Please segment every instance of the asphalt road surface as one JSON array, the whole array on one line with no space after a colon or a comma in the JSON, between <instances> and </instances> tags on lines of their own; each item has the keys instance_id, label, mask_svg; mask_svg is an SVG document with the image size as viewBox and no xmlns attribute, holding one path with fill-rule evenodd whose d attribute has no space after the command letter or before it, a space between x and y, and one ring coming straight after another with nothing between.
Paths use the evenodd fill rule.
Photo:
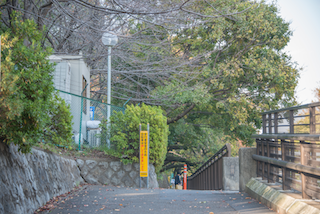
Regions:
<instances>
[{"instance_id":1,"label":"asphalt road surface","mask_svg":"<svg viewBox=\"0 0 320 214\"><path fill-rule=\"evenodd\" d=\"M191 190L157 189L142 189L94 185L86 185L75 191L63 196L56 198L47 204L47 207L56 207L48 211L41 211L36 213L42 214L46 213L55 214L104 213L138 214L151 213L153 214L158 213L189 214L201 213L218 214L266 214L275 213L245 193L229 191L213 191Z\"/></svg>"}]
</instances>

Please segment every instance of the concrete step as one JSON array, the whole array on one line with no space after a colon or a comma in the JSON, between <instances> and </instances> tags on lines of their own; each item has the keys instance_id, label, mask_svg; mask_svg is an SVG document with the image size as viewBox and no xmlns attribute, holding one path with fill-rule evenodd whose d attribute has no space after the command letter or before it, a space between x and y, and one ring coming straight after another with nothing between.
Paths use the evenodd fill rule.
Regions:
<instances>
[{"instance_id":1,"label":"concrete step","mask_svg":"<svg viewBox=\"0 0 320 214\"><path fill-rule=\"evenodd\" d=\"M251 178L251 180L247 183L246 188L246 192L254 198L273 210L280 214L320 214L320 200L307 200L301 198L301 193L293 190L285 191L281 190L281 186L277 183L269 184L259 178Z\"/></svg>"}]
</instances>

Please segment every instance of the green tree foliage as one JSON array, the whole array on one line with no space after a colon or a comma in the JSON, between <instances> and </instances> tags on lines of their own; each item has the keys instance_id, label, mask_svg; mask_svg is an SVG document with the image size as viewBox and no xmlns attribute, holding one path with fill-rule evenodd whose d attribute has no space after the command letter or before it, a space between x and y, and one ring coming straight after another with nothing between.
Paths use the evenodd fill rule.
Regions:
<instances>
[{"instance_id":1,"label":"green tree foliage","mask_svg":"<svg viewBox=\"0 0 320 214\"><path fill-rule=\"evenodd\" d=\"M153 164L158 172L159 171L164 161L167 152L168 136L169 132L167 123L167 118L163 115L163 111L158 107L154 107L143 104L140 106L135 106L131 105L127 106L124 114L121 112L114 112L110 120L112 125L110 130L111 134L111 147L108 152L120 158L124 163L133 162L138 162L139 158L139 124L142 124L142 130L147 130L147 124L148 122L150 127L149 140L150 143L149 148L149 162ZM107 121L103 121L101 125L105 135L107 131Z\"/></svg>"},{"instance_id":2,"label":"green tree foliage","mask_svg":"<svg viewBox=\"0 0 320 214\"><path fill-rule=\"evenodd\" d=\"M195 81L190 81L190 85L197 85L194 94L186 95L191 92L183 89L187 87L172 82L165 87L157 88L154 93L170 94L175 101L179 97L187 97L181 103L187 104L176 110L176 114L172 113L169 117L174 117L193 103L196 104L194 109L210 111L215 114L225 115L229 114L230 119L236 119L238 124L248 124L247 122L253 122L251 115L265 109L273 109L294 101L294 89L297 83L298 71L290 61L290 57L281 52L289 40L290 35L289 24L284 22L277 14L277 10L275 6L262 3L253 3L249 1L211 1L220 12L227 8L232 10L227 12L245 11L232 16L222 16L216 19L208 18L202 25L184 29L174 38L178 44L175 48L181 50L186 57L193 58L201 54L207 54L199 60L198 72L193 76ZM205 10L209 16L213 12L211 6L206 10L204 2L200 1L195 7L199 10ZM237 124L228 124L232 132ZM177 89L182 93L171 93ZM213 120L220 122L219 117ZM202 92L196 89L203 88Z\"/></svg>"},{"instance_id":3,"label":"green tree foliage","mask_svg":"<svg viewBox=\"0 0 320 214\"><path fill-rule=\"evenodd\" d=\"M263 2L257 3L249 1L218 0L206 2L211 3L217 11L225 11L231 15L211 17L210 14L214 14L213 7L206 7L207 3L200 1L194 5L195 10L206 11L207 18L201 19L191 19L186 23L190 26L177 32L173 38L175 51L192 60L197 58L198 67L191 70L185 68L185 77L179 82L169 82L165 85L156 87L152 94L156 96L165 97L164 102L166 109L170 129L177 127L174 123L183 119L185 126L203 127L197 133L201 135L192 139L196 143L205 129L210 128L222 133L233 141L241 141L247 145L252 145L253 141L251 136L261 125L260 115L261 111L285 107L296 104L294 92L299 76L299 70L283 50L289 40L291 33L289 26L277 13L277 8L273 5L268 5ZM187 157L185 148L175 151L177 161L180 155ZM188 140L175 142L176 145L182 144L189 145ZM202 24L195 24L201 20ZM171 134L176 133L171 130ZM194 143L194 147L199 146Z\"/></svg>"},{"instance_id":4,"label":"green tree foliage","mask_svg":"<svg viewBox=\"0 0 320 214\"><path fill-rule=\"evenodd\" d=\"M40 140L44 139L48 140L51 134L51 141L59 140L57 136L61 138L70 137L69 128L71 124L67 124L69 117L58 121L56 117L62 113L65 117L68 113L61 105L61 100L56 102L58 98L52 98L52 94L54 89L52 79L53 66L47 58L51 52L50 48L45 49L41 46L42 36L42 32L38 30L36 25L32 20L20 21L19 14L13 13L11 21L10 29L2 25L0 30L2 47L1 54L1 60L0 105L0 139L8 144L12 142L20 148L18 149L24 153L30 152L32 146ZM46 139L44 136L45 129L47 132Z\"/></svg>"},{"instance_id":5,"label":"green tree foliage","mask_svg":"<svg viewBox=\"0 0 320 214\"><path fill-rule=\"evenodd\" d=\"M45 126L44 137L43 135L44 142L53 144L61 146L71 146L72 142L72 137L73 133L72 132L72 117L73 117L70 112L70 106L66 104L64 99L61 98L57 92L56 92L52 97L50 101L51 104L48 110L48 115L50 115L50 118Z\"/></svg>"},{"instance_id":6,"label":"green tree foliage","mask_svg":"<svg viewBox=\"0 0 320 214\"><path fill-rule=\"evenodd\" d=\"M219 145L229 142L239 142L251 146L254 142L251 136L261 125L261 111L270 110L295 105L294 91L299 77L299 70L288 54L283 51L289 40L292 33L289 29L289 25L279 16L277 7L272 4L267 4L263 1L258 2L237 0L213 0L205 1L199 0L188 4L188 8L191 12L183 21L179 18L178 28L175 23L154 27L149 22L133 21L131 26L132 36L141 31L141 41L127 45L132 58L123 57L118 63L115 59L115 65L118 69L117 77L114 83L113 96L126 100L132 96L131 102L135 103L140 102L160 106L166 113L170 130L168 153L165 161L166 167L187 162L194 165L205 160L209 154L217 150L214 145ZM208 137L216 134L220 137ZM205 140L211 139L212 143Z\"/></svg>"}]
</instances>

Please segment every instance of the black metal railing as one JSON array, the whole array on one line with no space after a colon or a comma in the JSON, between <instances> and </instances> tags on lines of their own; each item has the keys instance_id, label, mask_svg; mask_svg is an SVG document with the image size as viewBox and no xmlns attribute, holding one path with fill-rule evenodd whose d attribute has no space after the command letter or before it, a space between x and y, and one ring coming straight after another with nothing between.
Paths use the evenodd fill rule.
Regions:
<instances>
[{"instance_id":1,"label":"black metal railing","mask_svg":"<svg viewBox=\"0 0 320 214\"><path fill-rule=\"evenodd\" d=\"M222 168L222 158L225 157L230 157L231 153L231 147L229 143L225 145L215 154L206 162L200 167L190 176L187 179L187 189L208 190L215 190L222 189L223 187L222 175L223 177Z\"/></svg>"},{"instance_id":2,"label":"black metal railing","mask_svg":"<svg viewBox=\"0 0 320 214\"><path fill-rule=\"evenodd\" d=\"M257 154L253 155L253 159L257 160L257 175L270 182L277 182L282 183L283 190L294 189L301 192L303 198L320 198L320 110L320 102L306 105L266 112L262 113L263 123L262 134L252 136L256 138L257 148Z\"/></svg>"}]
</instances>

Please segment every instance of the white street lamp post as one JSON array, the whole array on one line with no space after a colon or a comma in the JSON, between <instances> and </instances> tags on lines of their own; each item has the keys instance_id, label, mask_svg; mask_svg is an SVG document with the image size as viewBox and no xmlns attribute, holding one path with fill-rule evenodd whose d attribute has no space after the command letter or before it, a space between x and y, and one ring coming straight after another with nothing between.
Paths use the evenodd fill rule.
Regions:
<instances>
[{"instance_id":1,"label":"white street lamp post","mask_svg":"<svg viewBox=\"0 0 320 214\"><path fill-rule=\"evenodd\" d=\"M108 46L108 68L107 87L107 125L107 129L110 134L110 124L111 106L111 47L117 44L118 40L117 36L109 33L104 33L102 37L102 41L104 45ZM107 144L108 142L108 147L110 147L110 139L108 139ZM110 138L110 135L109 136Z\"/></svg>"}]
</instances>

